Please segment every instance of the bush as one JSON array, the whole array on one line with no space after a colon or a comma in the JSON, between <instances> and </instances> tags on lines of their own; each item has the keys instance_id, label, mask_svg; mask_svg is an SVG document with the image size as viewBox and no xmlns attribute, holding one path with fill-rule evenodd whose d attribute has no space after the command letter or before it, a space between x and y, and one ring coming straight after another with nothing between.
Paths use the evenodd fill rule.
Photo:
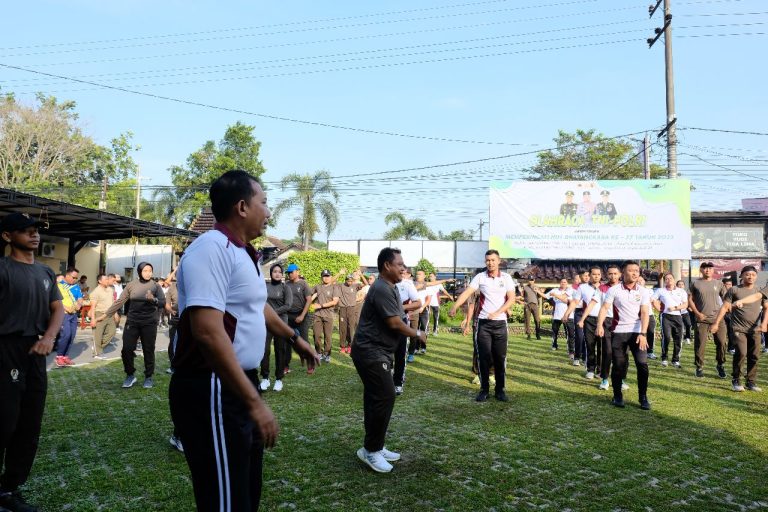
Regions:
<instances>
[{"instance_id":1,"label":"bush","mask_svg":"<svg viewBox=\"0 0 768 512\"><path fill-rule=\"evenodd\" d=\"M345 269L349 274L359 269L360 264L358 255L329 251L318 250L295 253L289 256L287 260L287 264L295 264L299 266L301 275L304 277L309 285L313 286L321 282L320 274L322 270L327 269L331 271L334 275L338 274L341 269Z\"/></svg>"}]
</instances>

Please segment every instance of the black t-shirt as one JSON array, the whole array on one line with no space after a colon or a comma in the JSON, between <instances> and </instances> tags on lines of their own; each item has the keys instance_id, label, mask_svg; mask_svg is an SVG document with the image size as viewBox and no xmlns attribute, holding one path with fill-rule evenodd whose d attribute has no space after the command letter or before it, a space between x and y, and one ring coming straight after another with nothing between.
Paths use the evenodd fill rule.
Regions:
<instances>
[{"instance_id":1,"label":"black t-shirt","mask_svg":"<svg viewBox=\"0 0 768 512\"><path fill-rule=\"evenodd\" d=\"M352 356L354 360L392 362L393 355L399 343L399 334L386 326L386 319L393 316L401 318L405 315L396 286L391 285L382 279L377 279L368 291L361 311L359 323L353 340Z\"/></svg>"},{"instance_id":2,"label":"black t-shirt","mask_svg":"<svg viewBox=\"0 0 768 512\"><path fill-rule=\"evenodd\" d=\"M50 319L50 303L62 299L61 295L55 282L55 274L50 268L40 263L28 264L19 262L9 257L1 257L0 262L0 307L2 311L0 318L0 335L37 336L44 334L48 327Z\"/></svg>"},{"instance_id":3,"label":"black t-shirt","mask_svg":"<svg viewBox=\"0 0 768 512\"><path fill-rule=\"evenodd\" d=\"M748 333L756 329L758 326L762 309L762 301L758 301L745 305L741 308L733 308L731 311L731 326L734 332ZM744 299L760 291L755 287L751 288L746 288L742 286L737 286L730 289L724 298L724 302L731 303Z\"/></svg>"}]
</instances>

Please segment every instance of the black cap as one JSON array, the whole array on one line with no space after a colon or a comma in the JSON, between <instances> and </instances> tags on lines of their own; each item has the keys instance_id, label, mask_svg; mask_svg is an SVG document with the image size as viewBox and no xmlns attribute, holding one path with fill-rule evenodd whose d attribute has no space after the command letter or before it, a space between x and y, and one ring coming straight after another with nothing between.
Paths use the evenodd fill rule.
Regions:
<instances>
[{"instance_id":1,"label":"black cap","mask_svg":"<svg viewBox=\"0 0 768 512\"><path fill-rule=\"evenodd\" d=\"M565 195L568 196L574 196L574 192L569 190L565 192Z\"/></svg>"},{"instance_id":2,"label":"black cap","mask_svg":"<svg viewBox=\"0 0 768 512\"><path fill-rule=\"evenodd\" d=\"M325 269L321 271L321 277L330 277L332 274L330 270L326 269Z\"/></svg>"},{"instance_id":3,"label":"black cap","mask_svg":"<svg viewBox=\"0 0 768 512\"><path fill-rule=\"evenodd\" d=\"M700 265L700 269L714 267L714 264L711 262L702 262Z\"/></svg>"},{"instance_id":4,"label":"black cap","mask_svg":"<svg viewBox=\"0 0 768 512\"><path fill-rule=\"evenodd\" d=\"M35 226L39 227L43 224L33 219L29 214L23 213L11 213L2 219L0 223L0 232L10 232L23 230L31 226Z\"/></svg>"}]
</instances>

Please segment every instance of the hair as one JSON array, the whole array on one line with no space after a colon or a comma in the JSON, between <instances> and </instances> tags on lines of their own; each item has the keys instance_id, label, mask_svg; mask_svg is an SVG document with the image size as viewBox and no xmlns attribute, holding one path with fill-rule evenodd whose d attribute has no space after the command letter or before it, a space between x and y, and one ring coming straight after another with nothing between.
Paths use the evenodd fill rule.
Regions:
<instances>
[{"instance_id":1,"label":"hair","mask_svg":"<svg viewBox=\"0 0 768 512\"><path fill-rule=\"evenodd\" d=\"M610 270L611 269L621 270L619 266L616 264L609 264L606 269L606 271Z\"/></svg>"},{"instance_id":2,"label":"hair","mask_svg":"<svg viewBox=\"0 0 768 512\"><path fill-rule=\"evenodd\" d=\"M590 267L589 270L590 274L593 270L599 270L602 274L602 268L600 266L594 265Z\"/></svg>"},{"instance_id":3,"label":"hair","mask_svg":"<svg viewBox=\"0 0 768 512\"><path fill-rule=\"evenodd\" d=\"M390 247L384 247L380 252L377 259L377 267L379 272L383 271L385 263L390 263L394 260L396 255L401 254L401 252L399 249Z\"/></svg>"},{"instance_id":4,"label":"hair","mask_svg":"<svg viewBox=\"0 0 768 512\"><path fill-rule=\"evenodd\" d=\"M485 256L494 255L495 253L495 255L500 257L499 253L497 250L493 249L490 249L486 251Z\"/></svg>"},{"instance_id":5,"label":"hair","mask_svg":"<svg viewBox=\"0 0 768 512\"><path fill-rule=\"evenodd\" d=\"M678 285L682 282L685 287L685 283L684 280L681 279L676 281L676 285Z\"/></svg>"},{"instance_id":6,"label":"hair","mask_svg":"<svg viewBox=\"0 0 768 512\"><path fill-rule=\"evenodd\" d=\"M73 273L79 273L79 270L76 268L72 266L71 266L67 268L64 274L65 276L69 275Z\"/></svg>"},{"instance_id":7,"label":"hair","mask_svg":"<svg viewBox=\"0 0 768 512\"><path fill-rule=\"evenodd\" d=\"M635 260L625 260L621 265L621 270L624 271L627 267L631 265L635 265L640 266L639 262Z\"/></svg>"},{"instance_id":8,"label":"hair","mask_svg":"<svg viewBox=\"0 0 768 512\"><path fill-rule=\"evenodd\" d=\"M87 275L81 275L79 278L80 281L86 280L88 279Z\"/></svg>"},{"instance_id":9,"label":"hair","mask_svg":"<svg viewBox=\"0 0 768 512\"><path fill-rule=\"evenodd\" d=\"M729 277L725 277L720 280L724 283L732 283L732 279Z\"/></svg>"},{"instance_id":10,"label":"hair","mask_svg":"<svg viewBox=\"0 0 768 512\"><path fill-rule=\"evenodd\" d=\"M97 283L100 282L101 282L102 278L111 276L111 274L109 274L99 273L97 276Z\"/></svg>"},{"instance_id":11,"label":"hair","mask_svg":"<svg viewBox=\"0 0 768 512\"><path fill-rule=\"evenodd\" d=\"M748 265L744 267L743 267L741 271L740 275L742 275L747 272L753 272L757 273L757 269L753 266L752 265Z\"/></svg>"},{"instance_id":12,"label":"hair","mask_svg":"<svg viewBox=\"0 0 768 512\"><path fill-rule=\"evenodd\" d=\"M578 275L580 276L585 273L589 273L589 270L587 269L581 269L578 271Z\"/></svg>"},{"instance_id":13,"label":"hair","mask_svg":"<svg viewBox=\"0 0 768 512\"><path fill-rule=\"evenodd\" d=\"M262 184L257 178L243 170L232 170L226 172L213 182L209 191L209 196L211 203L211 209L214 216L217 221L223 221L228 219L232 212L232 207L241 201L250 201L254 194L252 183Z\"/></svg>"}]
</instances>

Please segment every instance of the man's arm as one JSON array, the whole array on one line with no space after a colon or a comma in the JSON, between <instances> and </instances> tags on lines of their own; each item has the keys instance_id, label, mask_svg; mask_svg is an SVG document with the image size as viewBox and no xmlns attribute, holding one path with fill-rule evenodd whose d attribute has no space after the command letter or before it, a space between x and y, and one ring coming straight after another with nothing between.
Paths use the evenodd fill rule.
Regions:
<instances>
[{"instance_id":1,"label":"man's arm","mask_svg":"<svg viewBox=\"0 0 768 512\"><path fill-rule=\"evenodd\" d=\"M403 308L406 313L416 310L420 309L422 304L420 299L416 299L418 300L414 300L407 304L403 304Z\"/></svg>"},{"instance_id":2,"label":"man's arm","mask_svg":"<svg viewBox=\"0 0 768 512\"><path fill-rule=\"evenodd\" d=\"M97 319L96 321L95 313L97 306L99 302L96 298L91 298L91 313L90 315L91 319L90 323L90 327L95 328L97 324Z\"/></svg>"},{"instance_id":3,"label":"man's arm","mask_svg":"<svg viewBox=\"0 0 768 512\"><path fill-rule=\"evenodd\" d=\"M191 327L207 360L216 374L228 389L234 393L245 405L252 420L256 423L266 447L274 447L279 431L279 427L275 417L241 367L236 357L232 343L224 327L224 312L213 308L196 306L190 308L190 319Z\"/></svg>"},{"instance_id":4,"label":"man's arm","mask_svg":"<svg viewBox=\"0 0 768 512\"><path fill-rule=\"evenodd\" d=\"M762 319L761 330L763 333L768 332L768 301L766 301L763 305Z\"/></svg>"},{"instance_id":5,"label":"man's arm","mask_svg":"<svg viewBox=\"0 0 768 512\"><path fill-rule=\"evenodd\" d=\"M604 328L604 322L607 316L608 310L612 304L606 303L608 302L603 302L603 303L598 314L595 334L599 337L603 337L605 335Z\"/></svg>"},{"instance_id":6,"label":"man's arm","mask_svg":"<svg viewBox=\"0 0 768 512\"><path fill-rule=\"evenodd\" d=\"M694 302L691 294L689 294L688 297L688 307L692 313L693 313L697 320L701 321L706 319L706 316L699 311L696 306Z\"/></svg>"},{"instance_id":7,"label":"man's arm","mask_svg":"<svg viewBox=\"0 0 768 512\"><path fill-rule=\"evenodd\" d=\"M29 353L32 354L47 355L52 351L55 339L61 328L64 317L64 312L63 303L60 299L49 303L50 317L47 329L41 338L30 348Z\"/></svg>"},{"instance_id":8,"label":"man's arm","mask_svg":"<svg viewBox=\"0 0 768 512\"><path fill-rule=\"evenodd\" d=\"M465 318L462 322L461 326L463 330L463 335L465 336L469 334L469 330L471 325L473 321L475 305L475 302L473 302L468 304L467 313Z\"/></svg>"},{"instance_id":9,"label":"man's arm","mask_svg":"<svg viewBox=\"0 0 768 512\"><path fill-rule=\"evenodd\" d=\"M722 321L727 313L731 312L732 308L731 302L725 301L722 305L714 322L710 325L709 330L710 333L715 334L719 330L719 326Z\"/></svg>"},{"instance_id":10,"label":"man's arm","mask_svg":"<svg viewBox=\"0 0 768 512\"><path fill-rule=\"evenodd\" d=\"M597 303L593 298L586 307L585 307L580 320L577 325L581 328L583 328L585 319L586 319L591 311ZM598 290L596 293L600 293Z\"/></svg>"},{"instance_id":11,"label":"man's arm","mask_svg":"<svg viewBox=\"0 0 768 512\"><path fill-rule=\"evenodd\" d=\"M390 316L386 318L385 322L388 328L403 336L410 337L410 338L419 337L422 342L426 342L426 334L422 331L418 331L406 325L400 317L396 316Z\"/></svg>"},{"instance_id":12,"label":"man's arm","mask_svg":"<svg viewBox=\"0 0 768 512\"><path fill-rule=\"evenodd\" d=\"M431 302L431 295L428 295L427 294L426 299L422 307L420 307L419 312L419 313L423 312L425 308L429 307Z\"/></svg>"},{"instance_id":13,"label":"man's arm","mask_svg":"<svg viewBox=\"0 0 768 512\"><path fill-rule=\"evenodd\" d=\"M472 295L477 290L470 286L465 290L463 291L449 311L449 316L454 317L459 307L465 303Z\"/></svg>"},{"instance_id":14,"label":"man's arm","mask_svg":"<svg viewBox=\"0 0 768 512\"><path fill-rule=\"evenodd\" d=\"M502 306L502 307L488 315L488 320L495 320L499 316L503 314L515 304L516 299L515 290L508 290L506 294L507 298L506 302Z\"/></svg>"},{"instance_id":15,"label":"man's arm","mask_svg":"<svg viewBox=\"0 0 768 512\"><path fill-rule=\"evenodd\" d=\"M311 294L307 294L309 295L305 295L305 304L303 309L301 313L296 318L296 323L302 323L307 314L313 300ZM304 288L308 290L306 293L310 293L309 292L308 286Z\"/></svg>"},{"instance_id":16,"label":"man's arm","mask_svg":"<svg viewBox=\"0 0 768 512\"><path fill-rule=\"evenodd\" d=\"M647 350L648 346L646 335L648 328L649 321L650 315L650 304L645 304L640 306L640 311L641 329L640 333L638 337L638 345L641 350Z\"/></svg>"},{"instance_id":17,"label":"man's arm","mask_svg":"<svg viewBox=\"0 0 768 512\"><path fill-rule=\"evenodd\" d=\"M733 302L732 306L737 308L741 308L742 306L756 302L762 299L763 295L760 291L755 293L737 301Z\"/></svg>"}]
</instances>

